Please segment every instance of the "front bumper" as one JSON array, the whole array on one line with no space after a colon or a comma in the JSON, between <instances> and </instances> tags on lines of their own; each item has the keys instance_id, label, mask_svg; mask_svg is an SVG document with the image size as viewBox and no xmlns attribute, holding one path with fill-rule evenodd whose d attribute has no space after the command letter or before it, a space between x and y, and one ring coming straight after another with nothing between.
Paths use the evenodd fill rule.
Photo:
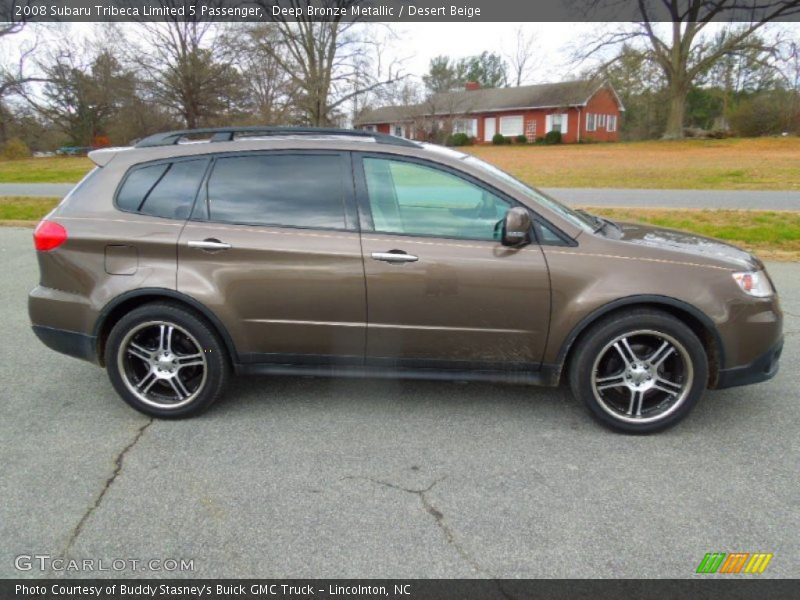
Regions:
<instances>
[{"instance_id":1,"label":"front bumper","mask_svg":"<svg viewBox=\"0 0 800 600\"><path fill-rule=\"evenodd\" d=\"M71 331L44 326L37 325L33 325L32 328L37 337L48 347L58 352L97 364L97 339L93 336Z\"/></svg>"},{"instance_id":2,"label":"front bumper","mask_svg":"<svg viewBox=\"0 0 800 600\"><path fill-rule=\"evenodd\" d=\"M773 378L779 369L779 363L784 341L782 336L769 350L747 365L719 371L716 389L721 389L758 383Z\"/></svg>"}]
</instances>

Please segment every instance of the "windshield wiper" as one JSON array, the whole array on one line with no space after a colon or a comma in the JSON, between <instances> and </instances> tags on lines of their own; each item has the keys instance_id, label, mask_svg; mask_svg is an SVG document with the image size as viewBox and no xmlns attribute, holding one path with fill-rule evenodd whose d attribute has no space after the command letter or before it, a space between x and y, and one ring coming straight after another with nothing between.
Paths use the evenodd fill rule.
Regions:
<instances>
[{"instance_id":1,"label":"windshield wiper","mask_svg":"<svg viewBox=\"0 0 800 600\"><path fill-rule=\"evenodd\" d=\"M590 223L594 228L592 233L597 233L603 229L606 224L603 219L586 211L582 209L577 209L575 212L582 216L590 221Z\"/></svg>"},{"instance_id":2,"label":"windshield wiper","mask_svg":"<svg viewBox=\"0 0 800 600\"><path fill-rule=\"evenodd\" d=\"M588 219L589 219L594 227L593 233L597 233L603 230L608 225L610 225L622 232L622 228L616 223L606 218L589 213L579 208L576 212Z\"/></svg>"}]
</instances>

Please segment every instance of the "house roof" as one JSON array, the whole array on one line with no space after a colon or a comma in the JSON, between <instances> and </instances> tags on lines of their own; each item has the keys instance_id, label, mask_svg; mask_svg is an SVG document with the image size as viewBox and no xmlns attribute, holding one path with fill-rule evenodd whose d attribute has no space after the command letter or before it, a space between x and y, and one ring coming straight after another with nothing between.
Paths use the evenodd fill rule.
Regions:
<instances>
[{"instance_id":1,"label":"house roof","mask_svg":"<svg viewBox=\"0 0 800 600\"><path fill-rule=\"evenodd\" d=\"M605 87L611 89L622 111L624 107L610 84L593 80L577 80L563 82L504 88L485 88L474 90L459 90L435 94L424 103L414 105L381 107L365 111L356 121L357 125L404 121L423 116L479 113L526 108L554 108L586 105L588 101L600 88Z\"/></svg>"}]
</instances>

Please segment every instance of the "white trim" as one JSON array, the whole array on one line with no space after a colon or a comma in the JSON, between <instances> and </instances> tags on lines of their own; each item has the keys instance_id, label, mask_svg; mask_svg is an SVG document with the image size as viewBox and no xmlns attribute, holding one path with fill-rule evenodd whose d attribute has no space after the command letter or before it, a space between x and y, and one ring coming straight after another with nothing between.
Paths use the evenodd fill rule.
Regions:
<instances>
[{"instance_id":1,"label":"white trim","mask_svg":"<svg viewBox=\"0 0 800 600\"><path fill-rule=\"evenodd\" d=\"M617 128L617 116L615 115L608 115L607 128L607 132L616 132Z\"/></svg>"},{"instance_id":2,"label":"white trim","mask_svg":"<svg viewBox=\"0 0 800 600\"><path fill-rule=\"evenodd\" d=\"M491 142L493 137L497 131L497 117L484 117L484 142ZM489 133L489 129L486 125L491 123L491 136Z\"/></svg>"},{"instance_id":3,"label":"white trim","mask_svg":"<svg viewBox=\"0 0 800 600\"><path fill-rule=\"evenodd\" d=\"M596 132L596 120L597 116L595 113L591 113L587 112L586 115L586 122L585 127L587 132Z\"/></svg>"},{"instance_id":4,"label":"white trim","mask_svg":"<svg viewBox=\"0 0 800 600\"><path fill-rule=\"evenodd\" d=\"M422 114L420 118L428 118L439 115L457 116L476 115L480 115L486 113L511 112L534 110L539 110L559 108L574 108L587 106L585 103L565 104L542 106L523 106L503 108L489 109L471 110L460 112L453 112L447 111ZM384 123L387 121L377 121L377 123Z\"/></svg>"},{"instance_id":5,"label":"white trim","mask_svg":"<svg viewBox=\"0 0 800 600\"><path fill-rule=\"evenodd\" d=\"M524 129L525 125L524 120L524 115L506 115L498 118L498 130L504 137L513 137L524 134ZM504 130L504 125L508 128L509 126L511 130Z\"/></svg>"},{"instance_id":6,"label":"white trim","mask_svg":"<svg viewBox=\"0 0 800 600\"><path fill-rule=\"evenodd\" d=\"M569 113L552 113L547 115L546 116L546 134L554 130L553 116L560 116L559 130L562 135L568 134L568 123Z\"/></svg>"}]
</instances>

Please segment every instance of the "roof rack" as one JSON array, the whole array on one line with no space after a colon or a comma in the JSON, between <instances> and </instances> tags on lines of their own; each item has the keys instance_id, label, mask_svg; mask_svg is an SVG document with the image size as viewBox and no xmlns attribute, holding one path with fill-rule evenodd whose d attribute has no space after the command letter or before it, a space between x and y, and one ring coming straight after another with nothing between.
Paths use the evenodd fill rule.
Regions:
<instances>
[{"instance_id":1,"label":"roof rack","mask_svg":"<svg viewBox=\"0 0 800 600\"><path fill-rule=\"evenodd\" d=\"M155 134L145 138L136 143L136 148L174 145L189 135L211 135L210 142L222 142L233 141L237 133L244 133L255 136L299 136L332 135L374 139L376 143L410 147L419 147L415 142L386 134L362 130L310 127L243 126L239 127L207 128L179 130Z\"/></svg>"}]
</instances>

